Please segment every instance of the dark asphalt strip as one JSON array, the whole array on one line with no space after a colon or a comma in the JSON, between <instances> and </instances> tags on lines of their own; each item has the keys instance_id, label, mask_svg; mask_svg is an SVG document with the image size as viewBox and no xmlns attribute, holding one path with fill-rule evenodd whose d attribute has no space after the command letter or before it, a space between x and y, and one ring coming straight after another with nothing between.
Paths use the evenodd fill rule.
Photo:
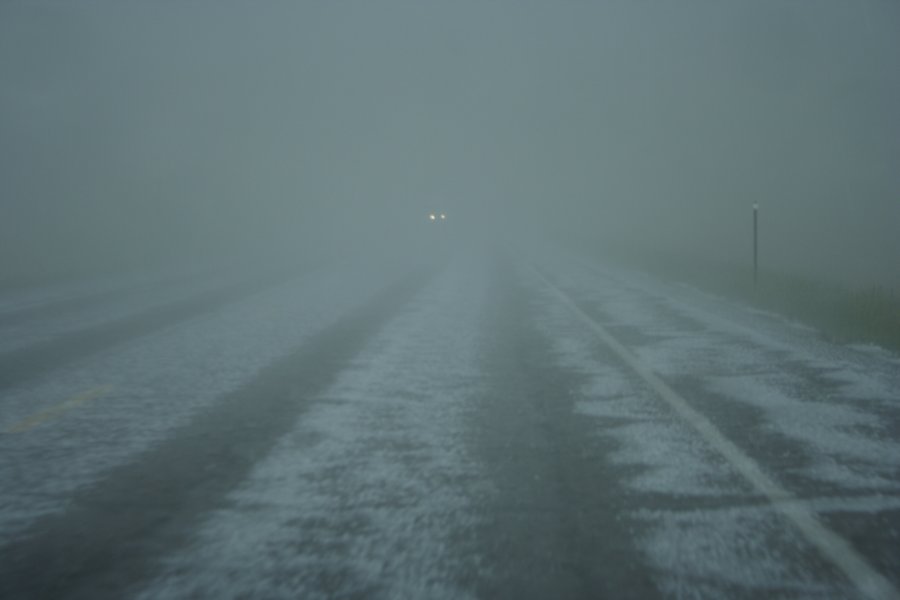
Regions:
<instances>
[{"instance_id":1,"label":"dark asphalt strip","mask_svg":"<svg viewBox=\"0 0 900 600\"><path fill-rule=\"evenodd\" d=\"M426 276L417 272L388 287L360 310L329 327L284 358L262 370L256 379L229 395L134 462L111 471L105 479L75 495L65 512L40 520L15 543L0 547L0 598L97 598L123 598L133 586L151 576L162 558L186 544L197 524L221 503L226 495L242 481L256 462L265 457L281 435L288 433L314 396L330 385L371 336L407 303L426 282Z\"/></svg>"},{"instance_id":2,"label":"dark asphalt strip","mask_svg":"<svg viewBox=\"0 0 900 600\"><path fill-rule=\"evenodd\" d=\"M489 375L488 390L472 420L473 443L496 492L484 502L482 521L486 524L480 534L482 576L476 585L480 598L653 598L659 596L643 556L635 548L632 541L640 532L640 525L627 519L630 497L621 482L635 469L611 464L608 456L617 450L615 443L599 434L598 426L573 411L583 377L559 367L549 349L550 343L534 325L535 309L530 303L533 292L522 287L509 265L499 265L484 328L495 332L485 351L482 371Z\"/></svg>"},{"instance_id":3,"label":"dark asphalt strip","mask_svg":"<svg viewBox=\"0 0 900 600\"><path fill-rule=\"evenodd\" d=\"M280 272L275 275L270 275L197 294L187 299L153 308L90 328L70 333L29 347L0 354L0 391L28 381L71 363L119 344L212 311L288 279L290 275Z\"/></svg>"}]
</instances>

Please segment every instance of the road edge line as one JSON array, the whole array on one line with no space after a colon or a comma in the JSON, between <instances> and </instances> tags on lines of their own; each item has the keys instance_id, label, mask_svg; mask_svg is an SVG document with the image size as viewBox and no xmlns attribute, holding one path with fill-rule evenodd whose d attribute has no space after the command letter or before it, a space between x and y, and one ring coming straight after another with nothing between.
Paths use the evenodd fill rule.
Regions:
<instances>
[{"instance_id":1,"label":"road edge line","mask_svg":"<svg viewBox=\"0 0 900 600\"><path fill-rule=\"evenodd\" d=\"M900 593L888 579L879 572L845 539L822 523L816 515L805 508L801 500L763 472L756 462L736 446L707 418L691 406L602 326L580 308L573 300L550 281L534 266L528 265L531 270L555 296L562 303L584 322L607 346L684 420L698 432L705 441L721 455L759 492L768 498L774 509L791 522L810 543L817 548L822 555L839 569L867 598L880 599L900 599Z\"/></svg>"}]
</instances>

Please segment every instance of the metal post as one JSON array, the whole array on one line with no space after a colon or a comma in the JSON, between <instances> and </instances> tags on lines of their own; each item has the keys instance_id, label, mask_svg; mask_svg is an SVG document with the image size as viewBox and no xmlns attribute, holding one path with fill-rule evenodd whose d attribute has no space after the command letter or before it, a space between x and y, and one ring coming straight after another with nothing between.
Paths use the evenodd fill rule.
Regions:
<instances>
[{"instance_id":1,"label":"metal post","mask_svg":"<svg viewBox=\"0 0 900 600\"><path fill-rule=\"evenodd\" d=\"M753 203L753 250L754 288L756 288L758 281L758 215L759 207L758 203Z\"/></svg>"}]
</instances>

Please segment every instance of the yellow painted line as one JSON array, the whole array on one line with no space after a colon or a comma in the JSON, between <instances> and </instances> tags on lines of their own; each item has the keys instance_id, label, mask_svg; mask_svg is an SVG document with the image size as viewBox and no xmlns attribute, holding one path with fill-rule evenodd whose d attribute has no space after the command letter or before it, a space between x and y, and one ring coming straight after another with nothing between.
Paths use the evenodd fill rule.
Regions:
<instances>
[{"instance_id":1,"label":"yellow painted line","mask_svg":"<svg viewBox=\"0 0 900 600\"><path fill-rule=\"evenodd\" d=\"M21 433L29 430L41 424L58 417L68 411L108 393L114 388L110 385L105 385L89 390L70 399L50 407L36 414L29 417L7 429L5 433Z\"/></svg>"},{"instance_id":2,"label":"yellow painted line","mask_svg":"<svg viewBox=\"0 0 900 600\"><path fill-rule=\"evenodd\" d=\"M900 594L891 581L883 575L849 542L822 522L811 508L764 471L754 460L729 439L706 417L695 409L612 335L599 323L581 309L572 299L532 266L531 270L560 303L564 305L662 399L761 494L767 498L771 506L790 522L823 556L844 573L864 597L876 600L900 599Z\"/></svg>"}]
</instances>

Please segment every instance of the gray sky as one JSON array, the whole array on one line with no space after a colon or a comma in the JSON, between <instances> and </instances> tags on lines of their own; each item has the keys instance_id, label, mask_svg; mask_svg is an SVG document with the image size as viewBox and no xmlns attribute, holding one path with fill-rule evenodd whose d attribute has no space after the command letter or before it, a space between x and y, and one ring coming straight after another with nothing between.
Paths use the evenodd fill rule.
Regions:
<instances>
[{"instance_id":1,"label":"gray sky","mask_svg":"<svg viewBox=\"0 0 900 600\"><path fill-rule=\"evenodd\" d=\"M116 2L6 2L0 3L0 201L1 267L7 271L118 256L133 260L270 245L291 252L325 245L363 249L389 238L413 242L424 214L433 209L448 211L457 226L489 226L498 235L526 232L610 240L651 251L697 253L738 260L749 253L750 204L761 202L765 263L856 282L900 284L900 4L892 0L716 0L588 2Z\"/></svg>"}]
</instances>

